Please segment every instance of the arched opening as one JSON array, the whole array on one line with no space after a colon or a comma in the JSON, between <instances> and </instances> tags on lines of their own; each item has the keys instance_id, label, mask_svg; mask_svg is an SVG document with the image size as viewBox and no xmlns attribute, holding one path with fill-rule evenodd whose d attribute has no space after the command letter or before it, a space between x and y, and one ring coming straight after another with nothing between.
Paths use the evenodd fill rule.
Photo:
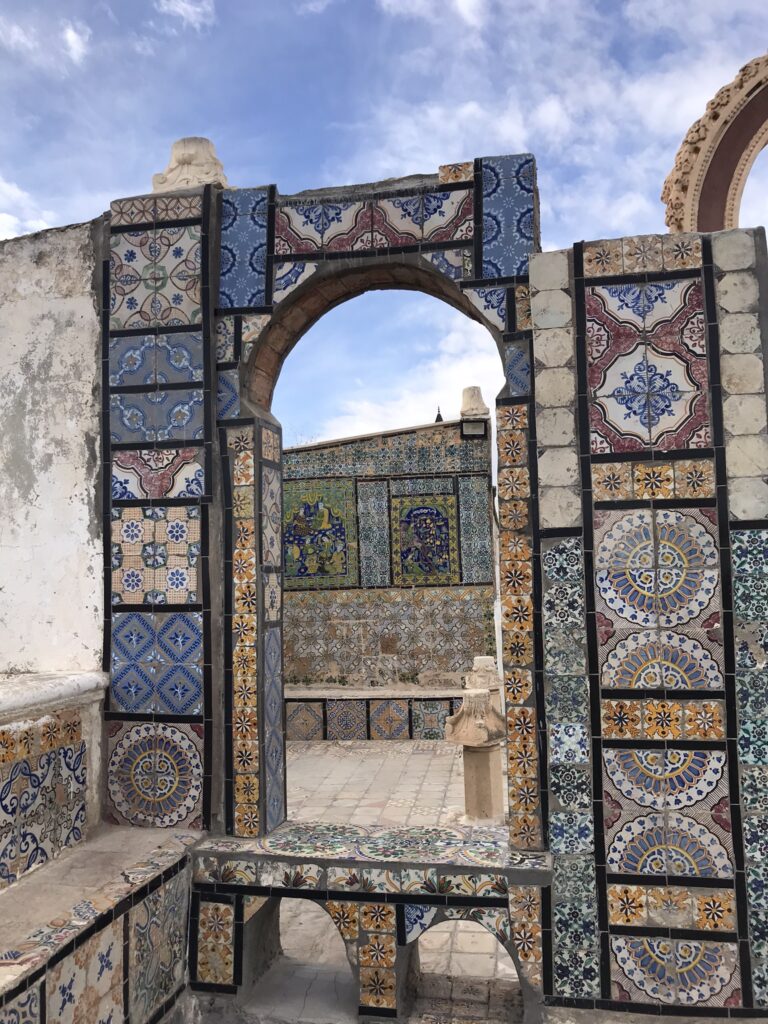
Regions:
<instances>
[{"instance_id":1,"label":"arched opening","mask_svg":"<svg viewBox=\"0 0 768 1024\"><path fill-rule=\"evenodd\" d=\"M762 149L753 164L743 190L739 215L739 225L745 227L765 226L768 222L768 147Z\"/></svg>"},{"instance_id":2,"label":"arched opening","mask_svg":"<svg viewBox=\"0 0 768 1024\"><path fill-rule=\"evenodd\" d=\"M430 926L417 940L417 954L411 964L416 1013L421 1009L433 1012L451 1011L452 1004L461 1003L462 1014L477 1019L501 1019L507 1021L521 1021L523 1016L522 992L513 960L498 938L479 922L465 920L447 920Z\"/></svg>"},{"instance_id":3,"label":"arched opening","mask_svg":"<svg viewBox=\"0 0 768 1024\"><path fill-rule=\"evenodd\" d=\"M460 415L463 386L478 385L490 407L506 382L496 346L486 327L429 295L393 289L357 295L318 317L295 350L288 335L277 333L286 353L271 393L271 411L283 428L283 674L286 699L288 816L295 819L371 825L457 824L464 812L461 748L444 741L446 719L460 706L462 681L477 656L498 658L492 482L495 477L494 419L489 417L483 437L464 439ZM444 512L456 571L431 575L426 586L398 571L397 532L405 505ZM330 510L322 528L342 555L323 576L304 554L305 538L321 508ZM485 544L486 574L475 567L480 558L470 542ZM469 483L486 503L469 513ZM421 449L445 443L445 459ZM474 459L465 473L457 463L466 457ZM439 407L444 422L433 425ZM374 491L378 505L366 503Z\"/></svg>"}]
</instances>

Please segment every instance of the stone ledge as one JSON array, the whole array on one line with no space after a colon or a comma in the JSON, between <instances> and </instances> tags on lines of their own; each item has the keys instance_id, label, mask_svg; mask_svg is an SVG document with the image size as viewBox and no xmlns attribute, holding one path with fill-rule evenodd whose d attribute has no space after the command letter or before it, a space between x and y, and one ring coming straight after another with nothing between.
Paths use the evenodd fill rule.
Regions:
<instances>
[{"instance_id":1,"label":"stone ledge","mask_svg":"<svg viewBox=\"0 0 768 1024\"><path fill-rule=\"evenodd\" d=\"M32 717L60 707L82 705L101 699L108 684L108 673L91 671L75 673L25 673L0 675L0 722L13 721L21 716Z\"/></svg>"}]
</instances>

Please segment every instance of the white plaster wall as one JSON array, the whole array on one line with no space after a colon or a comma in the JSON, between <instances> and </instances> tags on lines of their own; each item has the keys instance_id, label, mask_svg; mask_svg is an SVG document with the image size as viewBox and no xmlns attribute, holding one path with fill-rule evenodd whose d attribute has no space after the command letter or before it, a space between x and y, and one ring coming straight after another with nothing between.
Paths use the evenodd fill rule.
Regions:
<instances>
[{"instance_id":1,"label":"white plaster wall","mask_svg":"<svg viewBox=\"0 0 768 1024\"><path fill-rule=\"evenodd\" d=\"M100 669L103 619L102 550L97 502L100 414L100 338L94 286L95 258L91 224L82 224L0 242L0 672L55 672Z\"/></svg>"}]
</instances>

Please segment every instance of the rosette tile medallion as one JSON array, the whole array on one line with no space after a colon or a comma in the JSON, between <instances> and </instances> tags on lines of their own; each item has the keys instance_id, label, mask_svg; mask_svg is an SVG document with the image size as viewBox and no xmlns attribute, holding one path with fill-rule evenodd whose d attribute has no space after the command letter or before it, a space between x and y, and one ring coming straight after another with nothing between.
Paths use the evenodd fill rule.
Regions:
<instances>
[{"instance_id":1,"label":"rosette tile medallion","mask_svg":"<svg viewBox=\"0 0 768 1024\"><path fill-rule=\"evenodd\" d=\"M716 279L709 239L671 243L637 239L583 244L574 248L577 372L579 379L581 481L592 500L584 505L583 537L593 589L586 602L591 713L582 728L600 729L592 748L596 889L583 888L597 898L600 956L597 976L588 962L585 918L578 923L584 980L581 994L570 990L574 970L563 972L555 956L554 993L583 996L594 981L594 1005L626 1008L647 1003L663 1013L691 1007L704 1014L764 1005L754 967L761 945L744 941L751 923L761 921L745 878L743 816L734 805L747 742L736 748L733 667L738 658L737 576L731 575L731 555L749 546L729 546L729 517L716 304ZM578 734L560 735L551 721L550 788L557 793L559 762L578 757ZM555 865L553 934L562 927L556 893L560 867ZM564 695L552 695L549 718L560 715ZM745 630L744 659L748 663L756 646ZM573 889L565 865L562 878ZM635 273L642 249L642 274Z\"/></svg>"}]
</instances>

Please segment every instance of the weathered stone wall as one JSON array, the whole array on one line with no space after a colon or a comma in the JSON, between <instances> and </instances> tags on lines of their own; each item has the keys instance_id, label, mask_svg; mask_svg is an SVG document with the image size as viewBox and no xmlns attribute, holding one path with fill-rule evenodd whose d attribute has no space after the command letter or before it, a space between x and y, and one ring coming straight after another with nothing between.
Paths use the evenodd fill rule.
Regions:
<instances>
[{"instance_id":1,"label":"weathered stone wall","mask_svg":"<svg viewBox=\"0 0 768 1024\"><path fill-rule=\"evenodd\" d=\"M92 670L101 668L103 618L101 530L97 505L100 402L99 323L95 306L93 224L83 224L0 242L0 449L0 550L2 554L2 578L0 582L0 672L35 672Z\"/></svg>"}]
</instances>

